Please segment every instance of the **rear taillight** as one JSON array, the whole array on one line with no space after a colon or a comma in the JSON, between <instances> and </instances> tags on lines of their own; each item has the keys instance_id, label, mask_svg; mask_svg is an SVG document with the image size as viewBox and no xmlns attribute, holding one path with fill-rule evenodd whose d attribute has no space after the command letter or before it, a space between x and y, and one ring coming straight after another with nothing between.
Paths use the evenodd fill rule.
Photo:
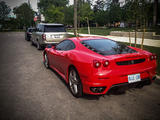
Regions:
<instances>
[{"instance_id":1,"label":"rear taillight","mask_svg":"<svg viewBox=\"0 0 160 120\"><path fill-rule=\"evenodd\" d=\"M156 60L157 59L157 55L153 54L150 56L150 60Z\"/></svg>"},{"instance_id":2,"label":"rear taillight","mask_svg":"<svg viewBox=\"0 0 160 120\"><path fill-rule=\"evenodd\" d=\"M101 62L97 60L93 60L93 65L95 68L99 68L101 65L101 63L104 67L107 67L109 65L109 61L107 60L103 60L102 63Z\"/></svg>"},{"instance_id":3,"label":"rear taillight","mask_svg":"<svg viewBox=\"0 0 160 120\"><path fill-rule=\"evenodd\" d=\"M46 35L44 34L42 34L42 39L45 40L46 40Z\"/></svg>"},{"instance_id":4,"label":"rear taillight","mask_svg":"<svg viewBox=\"0 0 160 120\"><path fill-rule=\"evenodd\" d=\"M109 65L109 61L108 60L104 60L103 62L103 66L106 67Z\"/></svg>"},{"instance_id":5,"label":"rear taillight","mask_svg":"<svg viewBox=\"0 0 160 120\"><path fill-rule=\"evenodd\" d=\"M100 62L97 60L93 60L93 65L95 68L99 68L101 66L101 62Z\"/></svg>"}]
</instances>

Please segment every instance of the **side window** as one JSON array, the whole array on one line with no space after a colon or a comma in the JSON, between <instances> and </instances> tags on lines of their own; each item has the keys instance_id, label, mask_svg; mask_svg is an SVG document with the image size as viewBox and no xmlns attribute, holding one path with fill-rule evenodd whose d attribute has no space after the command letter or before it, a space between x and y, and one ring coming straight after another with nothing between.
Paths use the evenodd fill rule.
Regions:
<instances>
[{"instance_id":1,"label":"side window","mask_svg":"<svg viewBox=\"0 0 160 120\"><path fill-rule=\"evenodd\" d=\"M41 24L39 27L39 32L43 32L43 26Z\"/></svg>"},{"instance_id":2,"label":"side window","mask_svg":"<svg viewBox=\"0 0 160 120\"><path fill-rule=\"evenodd\" d=\"M75 44L70 40L65 40L63 41L56 46L57 51L58 50L62 50L65 51L70 50L75 48Z\"/></svg>"},{"instance_id":3,"label":"side window","mask_svg":"<svg viewBox=\"0 0 160 120\"><path fill-rule=\"evenodd\" d=\"M75 48L75 44L70 40L68 40L68 44L65 49L66 50L71 50Z\"/></svg>"}]
</instances>

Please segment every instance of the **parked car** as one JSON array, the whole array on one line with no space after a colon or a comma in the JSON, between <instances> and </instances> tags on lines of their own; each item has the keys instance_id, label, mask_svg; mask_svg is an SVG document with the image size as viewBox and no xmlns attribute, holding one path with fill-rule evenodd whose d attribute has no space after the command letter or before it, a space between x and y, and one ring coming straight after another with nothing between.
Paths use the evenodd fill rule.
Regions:
<instances>
[{"instance_id":1,"label":"parked car","mask_svg":"<svg viewBox=\"0 0 160 120\"><path fill-rule=\"evenodd\" d=\"M38 50L42 49L44 47L49 44L54 44L58 43L68 37L67 35L68 35L65 28L63 24L57 24L43 23L39 23L37 26L35 33L34 31L32 37L31 41L33 45L34 44L36 45Z\"/></svg>"},{"instance_id":2,"label":"parked car","mask_svg":"<svg viewBox=\"0 0 160 120\"><path fill-rule=\"evenodd\" d=\"M25 33L25 40L30 41L32 34L33 31L34 33L35 29L36 28L28 28Z\"/></svg>"},{"instance_id":3,"label":"parked car","mask_svg":"<svg viewBox=\"0 0 160 120\"><path fill-rule=\"evenodd\" d=\"M45 67L53 69L63 77L66 82L69 86L71 93L76 97L82 97L83 93L96 95L100 95L108 93L112 89L123 86L136 87L140 87L151 84L156 78L156 69L157 65L156 62L157 56L151 53L144 50L122 44L105 38L99 37L78 37L76 38L69 38L61 42L55 46L49 46L45 49L43 54L44 62Z\"/></svg>"}]
</instances>

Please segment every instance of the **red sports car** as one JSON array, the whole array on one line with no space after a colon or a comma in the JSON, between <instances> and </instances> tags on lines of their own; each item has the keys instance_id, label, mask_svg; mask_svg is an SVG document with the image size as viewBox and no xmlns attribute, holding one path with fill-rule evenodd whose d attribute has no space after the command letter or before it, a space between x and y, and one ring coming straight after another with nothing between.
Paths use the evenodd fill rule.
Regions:
<instances>
[{"instance_id":1,"label":"red sports car","mask_svg":"<svg viewBox=\"0 0 160 120\"><path fill-rule=\"evenodd\" d=\"M75 37L73 38L69 38L61 42L55 46L49 46L45 49L43 54L44 58L44 64L46 68L52 68L61 75L69 86L71 93L76 97L81 97L83 93L90 94L98 95L105 94L110 90L117 87L122 86L131 86L133 87L146 85L151 83L156 77L156 60L157 56L147 51L132 47L116 42L112 40L100 37Z\"/></svg>"}]
</instances>

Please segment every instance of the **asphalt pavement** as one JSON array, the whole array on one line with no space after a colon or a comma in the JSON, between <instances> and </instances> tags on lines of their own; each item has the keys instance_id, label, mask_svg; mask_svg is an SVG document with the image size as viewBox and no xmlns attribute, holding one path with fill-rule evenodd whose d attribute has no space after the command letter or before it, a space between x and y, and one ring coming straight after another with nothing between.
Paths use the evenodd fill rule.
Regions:
<instances>
[{"instance_id":1,"label":"asphalt pavement","mask_svg":"<svg viewBox=\"0 0 160 120\"><path fill-rule=\"evenodd\" d=\"M74 98L69 91L67 86L64 81L57 73L52 70L45 68L42 61L42 51L38 51L34 46L31 46L30 42L24 40L24 32L7 32L5 33L0 33L0 120L160 120L160 83L157 79L152 85L143 87L142 89L131 89L122 94L114 94L102 96L96 96L86 95L82 98Z\"/></svg>"}]
</instances>

